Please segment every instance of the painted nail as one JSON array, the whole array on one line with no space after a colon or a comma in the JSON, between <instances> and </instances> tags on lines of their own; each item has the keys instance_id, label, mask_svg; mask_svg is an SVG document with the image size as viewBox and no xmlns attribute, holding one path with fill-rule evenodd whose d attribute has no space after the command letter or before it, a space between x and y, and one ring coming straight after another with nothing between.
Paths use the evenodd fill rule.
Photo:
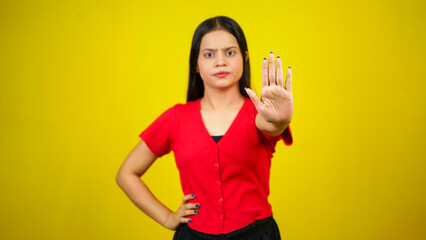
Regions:
<instances>
[{"instance_id":1,"label":"painted nail","mask_svg":"<svg viewBox=\"0 0 426 240\"><path fill-rule=\"evenodd\" d=\"M291 69L291 67L288 68Z\"/></svg>"},{"instance_id":2,"label":"painted nail","mask_svg":"<svg viewBox=\"0 0 426 240\"><path fill-rule=\"evenodd\" d=\"M262 60L267 60L266 57Z\"/></svg>"},{"instance_id":3,"label":"painted nail","mask_svg":"<svg viewBox=\"0 0 426 240\"><path fill-rule=\"evenodd\" d=\"M194 213L198 213L198 210L194 210Z\"/></svg>"},{"instance_id":4,"label":"painted nail","mask_svg":"<svg viewBox=\"0 0 426 240\"><path fill-rule=\"evenodd\" d=\"M195 196L195 194L190 195L194 198Z\"/></svg>"},{"instance_id":5,"label":"painted nail","mask_svg":"<svg viewBox=\"0 0 426 240\"><path fill-rule=\"evenodd\" d=\"M277 58L280 58L278 55Z\"/></svg>"},{"instance_id":6,"label":"painted nail","mask_svg":"<svg viewBox=\"0 0 426 240\"><path fill-rule=\"evenodd\" d=\"M198 204L196 204L197 209L200 205Z\"/></svg>"},{"instance_id":7,"label":"painted nail","mask_svg":"<svg viewBox=\"0 0 426 240\"><path fill-rule=\"evenodd\" d=\"M192 222L192 219L188 219L188 222Z\"/></svg>"},{"instance_id":8,"label":"painted nail","mask_svg":"<svg viewBox=\"0 0 426 240\"><path fill-rule=\"evenodd\" d=\"M273 54L272 50L270 53L271 54Z\"/></svg>"}]
</instances>

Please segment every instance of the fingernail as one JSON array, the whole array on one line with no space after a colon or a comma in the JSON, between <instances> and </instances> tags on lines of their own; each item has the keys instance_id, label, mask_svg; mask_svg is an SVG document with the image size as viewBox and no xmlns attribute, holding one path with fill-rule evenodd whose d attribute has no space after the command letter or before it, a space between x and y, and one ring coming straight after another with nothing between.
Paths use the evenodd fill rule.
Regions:
<instances>
[{"instance_id":1,"label":"fingernail","mask_svg":"<svg viewBox=\"0 0 426 240\"><path fill-rule=\"evenodd\" d=\"M198 210L194 210L194 213L198 213Z\"/></svg>"},{"instance_id":2,"label":"fingernail","mask_svg":"<svg viewBox=\"0 0 426 240\"><path fill-rule=\"evenodd\" d=\"M291 67L288 68L291 69Z\"/></svg>"},{"instance_id":3,"label":"fingernail","mask_svg":"<svg viewBox=\"0 0 426 240\"><path fill-rule=\"evenodd\" d=\"M201 205L197 204L196 203L196 207L199 207Z\"/></svg>"},{"instance_id":4,"label":"fingernail","mask_svg":"<svg viewBox=\"0 0 426 240\"><path fill-rule=\"evenodd\" d=\"M194 198L195 196L195 194L190 195Z\"/></svg>"},{"instance_id":5,"label":"fingernail","mask_svg":"<svg viewBox=\"0 0 426 240\"><path fill-rule=\"evenodd\" d=\"M262 60L267 60L266 57Z\"/></svg>"},{"instance_id":6,"label":"fingernail","mask_svg":"<svg viewBox=\"0 0 426 240\"><path fill-rule=\"evenodd\" d=\"M280 58L278 55L277 58Z\"/></svg>"},{"instance_id":7,"label":"fingernail","mask_svg":"<svg viewBox=\"0 0 426 240\"><path fill-rule=\"evenodd\" d=\"M247 90L247 87L244 87L244 90Z\"/></svg>"},{"instance_id":8,"label":"fingernail","mask_svg":"<svg viewBox=\"0 0 426 240\"><path fill-rule=\"evenodd\" d=\"M188 219L188 222L192 222L192 219Z\"/></svg>"},{"instance_id":9,"label":"fingernail","mask_svg":"<svg viewBox=\"0 0 426 240\"><path fill-rule=\"evenodd\" d=\"M270 53L271 54L273 54L272 50Z\"/></svg>"}]
</instances>

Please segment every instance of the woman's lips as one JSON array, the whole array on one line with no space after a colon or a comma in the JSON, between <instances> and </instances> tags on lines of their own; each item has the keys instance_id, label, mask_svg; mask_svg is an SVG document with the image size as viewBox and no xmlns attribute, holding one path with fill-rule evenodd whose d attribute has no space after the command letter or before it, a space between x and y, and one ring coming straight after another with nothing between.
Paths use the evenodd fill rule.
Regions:
<instances>
[{"instance_id":1,"label":"woman's lips","mask_svg":"<svg viewBox=\"0 0 426 240\"><path fill-rule=\"evenodd\" d=\"M226 72L221 72L217 73L214 75L220 78L222 78L228 75L230 73Z\"/></svg>"}]
</instances>

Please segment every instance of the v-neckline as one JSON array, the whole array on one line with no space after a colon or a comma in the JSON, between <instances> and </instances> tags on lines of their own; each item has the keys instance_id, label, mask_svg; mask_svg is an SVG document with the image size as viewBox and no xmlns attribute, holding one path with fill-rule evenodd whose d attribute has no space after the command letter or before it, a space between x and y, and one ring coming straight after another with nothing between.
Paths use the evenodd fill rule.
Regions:
<instances>
[{"instance_id":1,"label":"v-neckline","mask_svg":"<svg viewBox=\"0 0 426 240\"><path fill-rule=\"evenodd\" d=\"M204 123L201 112L201 98L196 101L198 101L196 105L197 109L196 108L197 111L198 119L201 125L201 127L203 130L205 136L209 139L210 143L213 143L214 145L218 145L222 143L223 141L227 139L227 137L232 131L234 127L234 126L240 117L241 113L242 115L243 110L247 104L248 97L244 97L244 102L237 114L233 120L231 124L222 137L217 143L215 141L209 133Z\"/></svg>"}]
</instances>

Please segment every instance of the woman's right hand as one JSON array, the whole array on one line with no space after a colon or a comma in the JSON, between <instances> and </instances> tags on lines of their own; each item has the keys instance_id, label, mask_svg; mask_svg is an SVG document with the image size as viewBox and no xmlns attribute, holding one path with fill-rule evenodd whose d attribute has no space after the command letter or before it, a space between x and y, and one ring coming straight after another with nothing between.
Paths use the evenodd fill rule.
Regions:
<instances>
[{"instance_id":1,"label":"woman's right hand","mask_svg":"<svg viewBox=\"0 0 426 240\"><path fill-rule=\"evenodd\" d=\"M191 216L197 214L198 214L198 210L200 206L199 203L186 203L190 200L195 198L195 194L188 194L190 195L185 195L183 198L182 204L176 212L171 212L168 216L164 225L167 228L172 230L176 230L178 226L182 223L187 223L192 221L191 218L186 218L187 216Z\"/></svg>"}]
</instances>

